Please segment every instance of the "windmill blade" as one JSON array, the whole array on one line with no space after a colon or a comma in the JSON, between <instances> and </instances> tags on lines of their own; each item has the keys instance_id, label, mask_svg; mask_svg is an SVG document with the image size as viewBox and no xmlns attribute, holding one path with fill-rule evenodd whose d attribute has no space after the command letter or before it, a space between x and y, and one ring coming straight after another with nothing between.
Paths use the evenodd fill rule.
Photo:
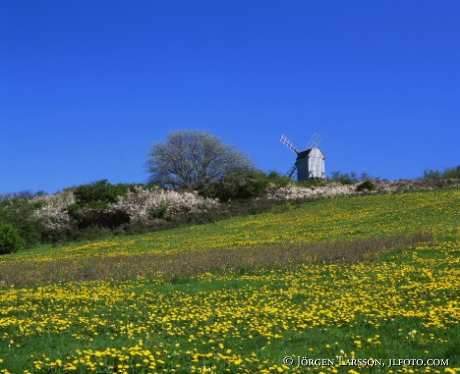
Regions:
<instances>
[{"instance_id":1,"label":"windmill blade","mask_svg":"<svg viewBox=\"0 0 460 374\"><path fill-rule=\"evenodd\" d=\"M317 146L320 142L322 139L322 138L318 133L314 133L308 144L307 149L310 149Z\"/></svg>"},{"instance_id":2,"label":"windmill blade","mask_svg":"<svg viewBox=\"0 0 460 374\"><path fill-rule=\"evenodd\" d=\"M297 164L294 164L291 168L286 175L289 177L287 178L291 178L293 174L297 171Z\"/></svg>"},{"instance_id":3,"label":"windmill blade","mask_svg":"<svg viewBox=\"0 0 460 374\"><path fill-rule=\"evenodd\" d=\"M282 142L289 148L294 152L297 154L299 154L300 153L293 144L289 141L285 135L282 135L280 139L281 143Z\"/></svg>"}]
</instances>

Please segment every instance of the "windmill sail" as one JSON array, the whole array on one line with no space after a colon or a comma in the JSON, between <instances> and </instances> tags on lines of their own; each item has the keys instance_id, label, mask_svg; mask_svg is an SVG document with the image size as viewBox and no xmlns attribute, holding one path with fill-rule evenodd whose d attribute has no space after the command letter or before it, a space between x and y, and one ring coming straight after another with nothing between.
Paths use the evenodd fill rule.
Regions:
<instances>
[{"instance_id":1,"label":"windmill sail","mask_svg":"<svg viewBox=\"0 0 460 374\"><path fill-rule=\"evenodd\" d=\"M307 149L310 149L317 146L319 144L322 139L322 138L318 133L314 133L311 138L308 144Z\"/></svg>"},{"instance_id":2,"label":"windmill sail","mask_svg":"<svg viewBox=\"0 0 460 374\"><path fill-rule=\"evenodd\" d=\"M293 144L284 136L286 135L282 135L280 139L281 143L282 142L295 153L298 154L300 153Z\"/></svg>"}]
</instances>

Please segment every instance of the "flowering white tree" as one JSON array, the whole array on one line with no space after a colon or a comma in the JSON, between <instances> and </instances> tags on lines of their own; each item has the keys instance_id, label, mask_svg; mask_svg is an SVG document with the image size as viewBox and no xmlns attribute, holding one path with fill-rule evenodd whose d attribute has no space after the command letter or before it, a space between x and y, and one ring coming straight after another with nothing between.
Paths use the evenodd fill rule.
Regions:
<instances>
[{"instance_id":1,"label":"flowering white tree","mask_svg":"<svg viewBox=\"0 0 460 374\"><path fill-rule=\"evenodd\" d=\"M109 205L107 211L113 213L120 211L125 213L130 217L130 221L136 222L145 221L151 218L153 212L161 212L166 217L171 217L185 213L191 213L203 210L207 210L215 207L219 204L217 200L208 198L204 198L195 192L180 192L169 190L153 189L145 189L141 187L137 187L130 191L124 196L120 196L117 202Z\"/></svg>"},{"instance_id":2,"label":"flowering white tree","mask_svg":"<svg viewBox=\"0 0 460 374\"><path fill-rule=\"evenodd\" d=\"M47 204L34 211L34 216L38 219L41 224L43 232L48 235L54 235L63 233L72 227L72 220L67 211L67 207L75 202L75 198L73 193L71 190L67 190L54 195L43 195L35 197L32 201L43 201Z\"/></svg>"}]
</instances>

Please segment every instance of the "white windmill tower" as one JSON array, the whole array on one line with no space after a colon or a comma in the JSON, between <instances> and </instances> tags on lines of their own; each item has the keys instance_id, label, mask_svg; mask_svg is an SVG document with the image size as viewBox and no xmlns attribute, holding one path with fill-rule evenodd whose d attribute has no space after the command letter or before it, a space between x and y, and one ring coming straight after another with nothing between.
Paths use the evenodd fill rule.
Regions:
<instances>
[{"instance_id":1,"label":"white windmill tower","mask_svg":"<svg viewBox=\"0 0 460 374\"><path fill-rule=\"evenodd\" d=\"M325 158L323 152L317 146L321 140L321 135L314 133L305 151L300 151L289 141L285 135L282 135L280 140L298 156L295 163L287 174L290 179L297 170L297 181L303 181L311 179L326 179L325 168Z\"/></svg>"}]
</instances>

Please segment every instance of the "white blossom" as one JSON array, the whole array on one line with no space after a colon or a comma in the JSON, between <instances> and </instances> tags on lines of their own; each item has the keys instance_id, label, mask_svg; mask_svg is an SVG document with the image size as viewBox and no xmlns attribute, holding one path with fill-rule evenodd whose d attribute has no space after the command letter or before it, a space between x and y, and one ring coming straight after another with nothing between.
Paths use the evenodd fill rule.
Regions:
<instances>
[{"instance_id":1,"label":"white blossom","mask_svg":"<svg viewBox=\"0 0 460 374\"><path fill-rule=\"evenodd\" d=\"M171 217L185 213L192 213L213 208L219 205L218 200L207 198L203 198L195 192L179 192L172 190L163 190L159 189L153 190L135 186L134 190L130 191L124 196L119 196L117 202L108 206L107 211L110 212L122 211L129 215L131 221L136 222L149 220L152 210L156 210L165 209L164 216Z\"/></svg>"}]
</instances>

